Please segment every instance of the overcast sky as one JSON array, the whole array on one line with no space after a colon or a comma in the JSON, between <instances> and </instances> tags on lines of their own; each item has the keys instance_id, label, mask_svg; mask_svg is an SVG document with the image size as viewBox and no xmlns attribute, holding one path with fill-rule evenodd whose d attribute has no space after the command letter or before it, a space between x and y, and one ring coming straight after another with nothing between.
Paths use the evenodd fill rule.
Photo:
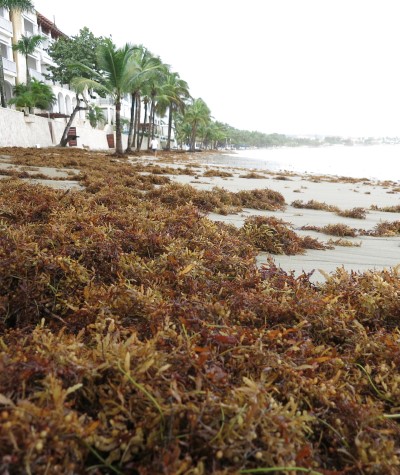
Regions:
<instances>
[{"instance_id":1,"label":"overcast sky","mask_svg":"<svg viewBox=\"0 0 400 475\"><path fill-rule=\"evenodd\" d=\"M85 25L97 36L110 36L119 47L127 42L144 45L168 64L188 83L193 97L201 97L211 109L214 118L240 129L257 130L265 133L350 135L361 136L400 135L400 0L154 0L150 2L127 0L114 0L108 3L91 0L33 0L38 11L51 20L55 19L57 27L70 36L77 34Z\"/></svg>"}]
</instances>

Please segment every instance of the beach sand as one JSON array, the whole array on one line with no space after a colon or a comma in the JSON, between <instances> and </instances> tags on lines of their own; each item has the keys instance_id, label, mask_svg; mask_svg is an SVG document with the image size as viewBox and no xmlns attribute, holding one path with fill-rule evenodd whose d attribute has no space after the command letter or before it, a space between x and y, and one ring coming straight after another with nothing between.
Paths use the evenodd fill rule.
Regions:
<instances>
[{"instance_id":1,"label":"beach sand","mask_svg":"<svg viewBox=\"0 0 400 475\"><path fill-rule=\"evenodd\" d=\"M166 175L174 182L189 184L199 190L210 190L217 186L233 192L255 189L270 189L280 192L284 197L287 204L285 211L268 211L245 209L238 213L225 216L213 213L207 215L211 219L241 227L247 217L256 215L263 216L274 216L288 222L298 234L303 236L308 235L324 242L338 238L318 232L300 230L304 226L322 226L339 223L344 224L356 229L373 230L378 223L386 221L392 222L400 220L400 214L370 210L372 205L380 208L400 205L400 186L394 182L377 182L366 180L352 180L341 177L334 177L272 172L230 167L228 155L226 165L210 165L206 163L211 155L205 153L189 154L185 153L167 154L160 153L157 158L145 155L130 158L132 163L155 164L176 168L190 167L194 174ZM293 271L296 276L314 271L311 281L324 281L327 273L333 273L339 267L357 272L394 268L400 264L400 235L384 237L359 236L345 239L360 246L349 247L337 246L330 250L308 250L305 254L292 256L259 253L257 259L260 266L267 263L268 259L272 257L276 264L286 271ZM72 188L78 190L82 188L78 181L74 181L74 175L80 174L78 169L61 169L49 167L29 167L13 164L11 155L0 155L0 168L25 173L32 176L28 179L32 182L63 189ZM305 203L312 200L336 206L342 210L360 207L367 210L366 219L354 219L341 217L332 212L310 209L296 208L290 205L294 200L300 200ZM204 176L204 172L221 170L232 174L232 177ZM246 178L240 177L253 171L264 178ZM39 173L46 177L40 178L34 176ZM0 178L8 178L1 174Z\"/></svg>"},{"instance_id":2,"label":"beach sand","mask_svg":"<svg viewBox=\"0 0 400 475\"><path fill-rule=\"evenodd\" d=\"M189 184L197 189L208 190L218 187L234 192L241 190L262 189L268 188L280 192L288 205L284 211L268 211L245 209L241 213L224 216L213 213L208 214L210 219L241 227L247 217L256 215L263 216L274 216L290 223L298 234L303 236L308 235L324 242L338 238L318 232L299 230L303 226L324 226L330 224L342 223L356 229L371 230L379 223L386 221L392 222L400 220L400 214L369 210L371 206L384 207L400 205L400 195L394 182L355 181L337 177L290 174L284 175L275 173L265 174L265 170L252 170L260 174L264 174L266 178L243 178L239 177L251 171L224 166L211 166L201 163L201 154L192 158L199 166L193 168L197 176L179 175L168 175L171 180L183 184ZM345 238L360 246L349 247L337 246L331 250L309 250L303 255L288 256L259 253L257 260L260 265L266 264L269 257L273 258L276 264L286 271L293 271L296 276L314 271L311 280L316 281L324 281L327 274L332 274L338 267L350 271L360 272L393 268L400 265L400 236L379 237L358 236L354 238ZM332 212L317 210L296 208L290 205L295 200L306 202L313 200L336 206L343 210L361 207L367 211L366 219L357 219L341 217ZM228 178L203 176L204 170L216 170L221 169L234 175ZM172 166L181 167L191 163L185 160L181 162L174 162ZM156 163L153 157L148 157L149 163Z\"/></svg>"}]
</instances>

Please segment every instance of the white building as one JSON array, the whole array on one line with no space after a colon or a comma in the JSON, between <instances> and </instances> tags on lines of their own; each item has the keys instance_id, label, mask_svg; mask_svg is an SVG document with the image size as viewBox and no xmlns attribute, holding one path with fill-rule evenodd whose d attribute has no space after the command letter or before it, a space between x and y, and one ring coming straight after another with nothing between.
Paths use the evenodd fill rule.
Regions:
<instances>
[{"instance_id":1,"label":"white building","mask_svg":"<svg viewBox=\"0 0 400 475\"><path fill-rule=\"evenodd\" d=\"M67 88L60 85L54 85L45 79L44 74L46 74L48 65L55 65L49 56L46 50L52 42L65 35L51 22L37 12L14 12L11 17L9 10L0 6L0 44L3 69L3 78L0 75L0 81L4 78L4 91L6 100L10 99L13 94L13 88L17 83L26 83L26 66L28 66L29 72L32 78L51 84L57 99L57 103L53 108L53 112L67 115L71 114L74 104L75 94ZM13 51L12 45L18 42L22 35L27 36L40 35L45 38L42 43L33 54L28 56L28 64L26 65L25 57L20 53Z\"/></svg>"},{"instance_id":2,"label":"white building","mask_svg":"<svg viewBox=\"0 0 400 475\"><path fill-rule=\"evenodd\" d=\"M37 11L29 12L20 12L16 11L12 13L6 8L0 7L0 81L3 85L4 94L6 102L13 96L13 87L17 84L27 82L26 73L27 66L31 77L51 85L57 101L48 115L55 120L66 123L76 104L76 94L66 86L45 79L49 66L56 66L46 51L53 42L62 37L67 37L55 24ZM25 56L13 50L12 45L17 43L22 36L41 35L44 39L32 55L28 55L28 64L26 65ZM89 100L96 105L102 108L107 124L99 125L100 129L108 126L109 131L115 120L115 106L110 98L97 97ZM156 118L155 134L160 138L160 144L165 145L166 127L161 119ZM122 102L121 117L129 122L130 116L130 98L127 94ZM76 117L73 126L89 125L85 111L80 111ZM175 144L173 137L171 146Z\"/></svg>"},{"instance_id":3,"label":"white building","mask_svg":"<svg viewBox=\"0 0 400 475\"><path fill-rule=\"evenodd\" d=\"M0 53L1 57L0 62L0 80L2 80L1 74L4 78L3 88L6 100L10 99L12 96L12 88L16 85L17 71L17 66L14 60L12 48L13 26L9 16L9 12L5 7L0 7Z\"/></svg>"}]
</instances>

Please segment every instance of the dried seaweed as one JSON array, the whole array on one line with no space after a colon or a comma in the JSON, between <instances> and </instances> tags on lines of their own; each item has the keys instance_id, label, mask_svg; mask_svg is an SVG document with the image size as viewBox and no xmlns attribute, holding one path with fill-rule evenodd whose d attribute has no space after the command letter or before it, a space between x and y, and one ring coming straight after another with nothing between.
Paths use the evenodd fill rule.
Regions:
<instances>
[{"instance_id":1,"label":"dried seaweed","mask_svg":"<svg viewBox=\"0 0 400 475\"><path fill-rule=\"evenodd\" d=\"M280 269L271 261L260 269L255 262L257 250L238 229L208 220L201 210L221 203L231 206L239 195L220 192L201 195L184 187L166 184L159 193L124 161L112 162L109 156L82 151L4 149L17 162L29 165L68 164L82 171L87 190L66 193L12 179L0 180L0 473L25 474L174 474L304 473L330 475L397 475L400 470L400 431L398 423L400 400L399 269L361 273L337 269L324 284L314 285L307 274L297 277ZM276 225L287 238L297 240L279 220ZM263 202L270 193L249 195ZM255 218L250 224L271 224ZM274 205L283 205L278 195Z\"/></svg>"},{"instance_id":2,"label":"dried seaweed","mask_svg":"<svg viewBox=\"0 0 400 475\"><path fill-rule=\"evenodd\" d=\"M267 217L255 216L246 219L242 229L244 235L255 247L261 251L269 252L273 254L284 254L288 255L303 254L306 249L326 249L328 246L309 236L303 237L296 234L289 223L274 217Z\"/></svg>"}]
</instances>

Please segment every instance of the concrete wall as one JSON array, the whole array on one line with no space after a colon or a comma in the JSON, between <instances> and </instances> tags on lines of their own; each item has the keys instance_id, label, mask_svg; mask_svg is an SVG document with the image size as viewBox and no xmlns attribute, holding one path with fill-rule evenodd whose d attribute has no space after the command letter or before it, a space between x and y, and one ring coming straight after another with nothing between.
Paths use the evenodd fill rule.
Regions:
<instances>
[{"instance_id":1,"label":"concrete wall","mask_svg":"<svg viewBox=\"0 0 400 475\"><path fill-rule=\"evenodd\" d=\"M0 108L0 147L8 147L12 146L27 147L50 147L58 144L60 140L66 124L66 119L59 119L51 120L37 116L31 115L25 116L23 112L8 109ZM108 130L100 130L94 129L88 125L78 123L72 125L77 127L78 143L77 147L87 146L93 150L108 150L107 136ZM127 135L122 135L123 147L126 149Z\"/></svg>"}]
</instances>

